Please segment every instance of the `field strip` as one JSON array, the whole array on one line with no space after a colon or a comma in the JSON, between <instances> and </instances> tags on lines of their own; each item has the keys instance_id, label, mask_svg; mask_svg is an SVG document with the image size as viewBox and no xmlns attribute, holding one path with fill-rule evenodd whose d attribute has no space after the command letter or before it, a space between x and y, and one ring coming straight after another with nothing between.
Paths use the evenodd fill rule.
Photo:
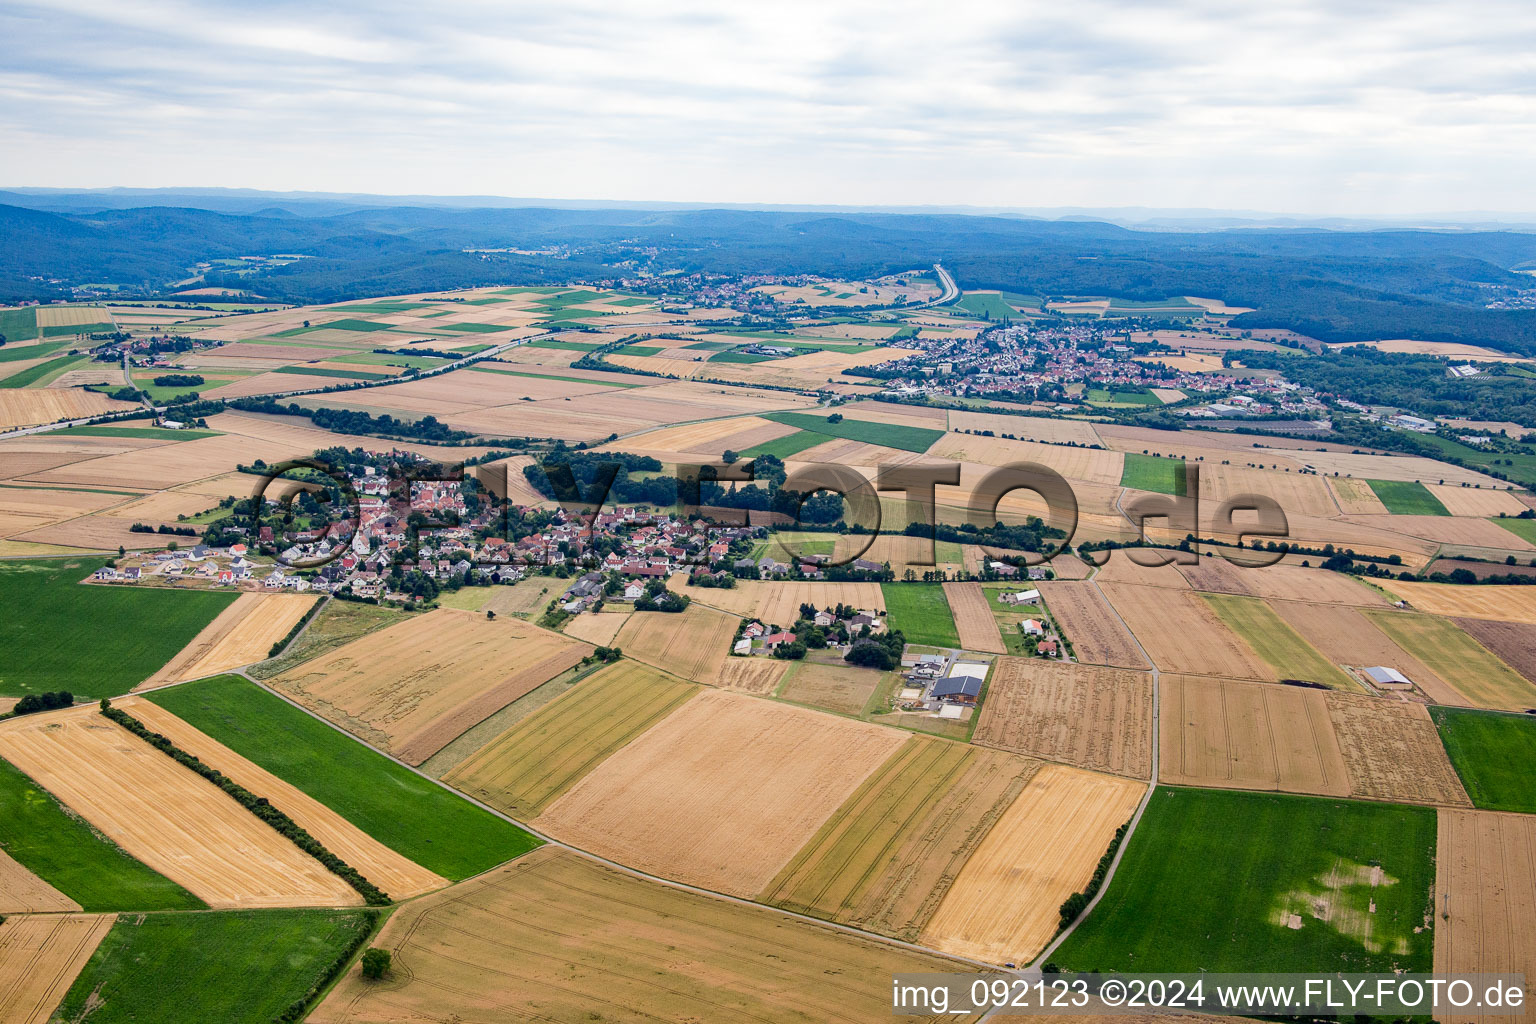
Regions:
<instances>
[{"instance_id":1,"label":"field strip","mask_svg":"<svg viewBox=\"0 0 1536 1024\"><path fill-rule=\"evenodd\" d=\"M38 713L0 726L0 754L132 856L217 908L356 905L361 899L349 885L211 783L99 714L94 705L62 711Z\"/></svg>"},{"instance_id":2,"label":"field strip","mask_svg":"<svg viewBox=\"0 0 1536 1024\"><path fill-rule=\"evenodd\" d=\"M158 672L135 689L217 674L265 659L273 644L283 639L289 631L308 611L318 599L307 595L256 593L243 593Z\"/></svg>"},{"instance_id":3,"label":"field strip","mask_svg":"<svg viewBox=\"0 0 1536 1024\"><path fill-rule=\"evenodd\" d=\"M140 698L121 698L113 704L211 767L275 805L334 854L398 901L450 884L447 880L420 866L379 842L315 799L223 745L156 704Z\"/></svg>"},{"instance_id":4,"label":"field strip","mask_svg":"<svg viewBox=\"0 0 1536 1024\"><path fill-rule=\"evenodd\" d=\"M80 905L16 861L0 847L0 914L35 912L77 912L82 909Z\"/></svg>"},{"instance_id":5,"label":"field strip","mask_svg":"<svg viewBox=\"0 0 1536 1024\"><path fill-rule=\"evenodd\" d=\"M48 1021L79 973L117 918L112 913L8 917L0 926L0 1019L9 1024L43 1024Z\"/></svg>"},{"instance_id":6,"label":"field strip","mask_svg":"<svg viewBox=\"0 0 1536 1024\"><path fill-rule=\"evenodd\" d=\"M964 955L947 953L919 943L881 935L851 926L821 919L783 908L764 905L753 900L713 891L646 872L554 838L542 832L534 826L448 784L364 741L359 741L398 766L445 790L502 820L521 828L548 846L569 851L587 860L655 884L738 905L769 910L786 918L802 921L857 937L877 940L885 945L924 954L943 957L973 966L995 970L995 965ZM352 740L357 738L316 712L260 681L242 673L244 678L318 722Z\"/></svg>"}]
</instances>

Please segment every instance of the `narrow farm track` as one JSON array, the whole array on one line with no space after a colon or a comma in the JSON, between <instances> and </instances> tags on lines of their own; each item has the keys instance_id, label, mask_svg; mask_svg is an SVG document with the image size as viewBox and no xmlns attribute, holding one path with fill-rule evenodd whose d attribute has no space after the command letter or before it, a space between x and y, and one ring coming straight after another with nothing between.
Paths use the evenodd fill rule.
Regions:
<instances>
[{"instance_id":1,"label":"narrow farm track","mask_svg":"<svg viewBox=\"0 0 1536 1024\"><path fill-rule=\"evenodd\" d=\"M1050 942L1029 967L1029 971L1038 971L1055 951L1093 911L1108 889L1156 787L1159 775L1160 683L1159 669L1122 618L1121 622L1151 667L1153 701L1151 731L1151 775L1149 785L1130 820L1126 833L1113 857L1099 889L1076 919ZM1088 579L1103 596L1096 579L1098 572L1096 568ZM1105 603L1119 619L1119 613L1106 598ZM981 1019L988 1019L995 1014L990 1012Z\"/></svg>"},{"instance_id":2,"label":"narrow farm track","mask_svg":"<svg viewBox=\"0 0 1536 1024\"><path fill-rule=\"evenodd\" d=\"M997 971L995 965L904 940L897 939L800 913L650 874L545 835L536 828L444 783L421 770L364 741L264 683L250 676L243 669L229 674L238 675L331 729L367 746L376 753L429 782L522 829L550 846L568 851L625 874L674 889L720 900L806 922L854 936L914 952L964 963L985 971ZM481 877L502 865L496 865L479 875L463 879L457 885ZM178 683L138 691L134 696L141 696Z\"/></svg>"}]
</instances>

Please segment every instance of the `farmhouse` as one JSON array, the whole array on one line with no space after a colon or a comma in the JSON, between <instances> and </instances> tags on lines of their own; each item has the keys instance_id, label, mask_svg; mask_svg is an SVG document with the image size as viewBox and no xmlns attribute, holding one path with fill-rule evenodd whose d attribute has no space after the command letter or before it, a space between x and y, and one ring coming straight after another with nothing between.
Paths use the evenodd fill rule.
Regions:
<instances>
[{"instance_id":1,"label":"farmhouse","mask_svg":"<svg viewBox=\"0 0 1536 1024\"><path fill-rule=\"evenodd\" d=\"M978 701L983 679L979 677L967 676L951 676L937 682L932 689L932 698L937 701L950 704L975 705Z\"/></svg>"},{"instance_id":2,"label":"farmhouse","mask_svg":"<svg viewBox=\"0 0 1536 1024\"><path fill-rule=\"evenodd\" d=\"M1045 629L1043 624L1039 619L1024 619L1020 624L1020 628L1026 635L1039 637L1044 636Z\"/></svg>"}]
</instances>

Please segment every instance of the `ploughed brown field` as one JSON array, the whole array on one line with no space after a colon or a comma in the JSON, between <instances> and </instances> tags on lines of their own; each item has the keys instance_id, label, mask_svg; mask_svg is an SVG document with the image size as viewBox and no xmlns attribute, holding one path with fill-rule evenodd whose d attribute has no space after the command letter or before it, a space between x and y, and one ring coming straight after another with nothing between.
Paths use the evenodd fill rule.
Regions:
<instances>
[{"instance_id":1,"label":"ploughed brown field","mask_svg":"<svg viewBox=\"0 0 1536 1024\"><path fill-rule=\"evenodd\" d=\"M1041 584L1039 588L1047 608L1072 644L1075 656L1082 662L1139 669L1151 668L1125 625L1109 606L1094 583L1086 581L1056 581Z\"/></svg>"},{"instance_id":2,"label":"ploughed brown field","mask_svg":"<svg viewBox=\"0 0 1536 1024\"><path fill-rule=\"evenodd\" d=\"M1536 684L1536 625L1522 623L1466 618L1457 618L1452 621L1510 667L1532 682Z\"/></svg>"},{"instance_id":3,"label":"ploughed brown field","mask_svg":"<svg viewBox=\"0 0 1536 1024\"><path fill-rule=\"evenodd\" d=\"M1150 673L1076 664L1062 664L1004 656L997 661L973 739L975 743L1085 768L1144 779L1151 778L1152 686Z\"/></svg>"},{"instance_id":4,"label":"ploughed brown field","mask_svg":"<svg viewBox=\"0 0 1536 1024\"><path fill-rule=\"evenodd\" d=\"M1536 986L1536 868L1536 816L1482 811L1441 809L1438 815L1436 866L1434 973L1489 972L1524 973L1527 1005ZM1455 1020L1483 1024L1512 1024L1524 1018L1514 1015L1474 1015L1456 1013Z\"/></svg>"},{"instance_id":5,"label":"ploughed brown field","mask_svg":"<svg viewBox=\"0 0 1536 1024\"><path fill-rule=\"evenodd\" d=\"M533 824L549 835L641 870L747 898L759 892L867 777L906 740L903 732L724 690L705 690L597 766L544 811Z\"/></svg>"},{"instance_id":6,"label":"ploughed brown field","mask_svg":"<svg viewBox=\"0 0 1536 1024\"><path fill-rule=\"evenodd\" d=\"M771 1024L882 1019L890 1013L890 973L965 971L965 964L892 946L770 911L652 883L560 849L546 847L449 890L414 901L394 913L373 944L392 952L393 970L383 981L366 981L355 964L307 1019L320 1024L496 1024L511 1020L572 1021L590 1019L637 1024L660 1021L752 1021Z\"/></svg>"},{"instance_id":7,"label":"ploughed brown field","mask_svg":"<svg viewBox=\"0 0 1536 1024\"><path fill-rule=\"evenodd\" d=\"M517 619L488 620L484 615L453 609L438 609L369 635L275 677L271 685L344 728L409 763L417 765L478 723L591 654L592 647Z\"/></svg>"}]
</instances>

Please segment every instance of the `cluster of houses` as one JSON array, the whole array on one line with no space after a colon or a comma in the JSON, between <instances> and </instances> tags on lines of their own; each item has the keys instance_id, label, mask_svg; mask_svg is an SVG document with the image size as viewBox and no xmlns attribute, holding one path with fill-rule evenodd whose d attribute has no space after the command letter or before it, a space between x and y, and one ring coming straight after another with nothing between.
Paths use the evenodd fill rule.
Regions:
<instances>
[{"instance_id":1,"label":"cluster of houses","mask_svg":"<svg viewBox=\"0 0 1536 1024\"><path fill-rule=\"evenodd\" d=\"M770 655L781 646L794 643L799 637L794 631L774 629L755 619L745 624L733 646L732 654L740 656ZM855 610L839 619L834 609L823 609L816 612L810 619L812 626L829 629L841 624L850 638L856 635L883 633L887 627L885 621L874 610ZM845 650L850 644L829 640L828 649Z\"/></svg>"}]
</instances>

